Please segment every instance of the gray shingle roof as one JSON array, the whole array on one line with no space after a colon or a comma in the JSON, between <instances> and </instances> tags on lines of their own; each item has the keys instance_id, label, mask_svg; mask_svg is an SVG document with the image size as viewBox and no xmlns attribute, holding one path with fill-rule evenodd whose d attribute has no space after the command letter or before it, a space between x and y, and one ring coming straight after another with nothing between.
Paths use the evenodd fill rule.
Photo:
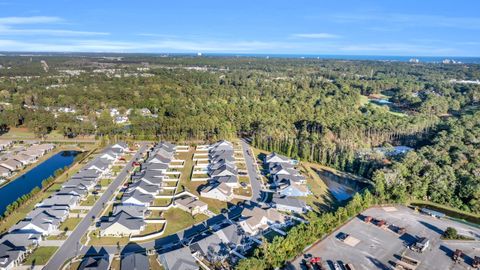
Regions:
<instances>
[{"instance_id":1,"label":"gray shingle roof","mask_svg":"<svg viewBox=\"0 0 480 270\"><path fill-rule=\"evenodd\" d=\"M84 258L78 268L78 270L88 269L103 270L108 270L109 264L109 262L108 257L104 256L100 257L88 257Z\"/></svg>"},{"instance_id":2,"label":"gray shingle roof","mask_svg":"<svg viewBox=\"0 0 480 270\"><path fill-rule=\"evenodd\" d=\"M118 223L127 228L131 230L137 230L141 229L141 227L145 225L145 220L144 222L143 218L134 217L123 211L120 212L114 216L110 217L107 221L101 223L100 228L102 230L107 228L116 223Z\"/></svg>"},{"instance_id":3,"label":"gray shingle roof","mask_svg":"<svg viewBox=\"0 0 480 270\"><path fill-rule=\"evenodd\" d=\"M121 269L136 270L145 270L150 268L148 257L145 254L141 253L132 253L125 255L121 260Z\"/></svg>"},{"instance_id":4,"label":"gray shingle roof","mask_svg":"<svg viewBox=\"0 0 480 270\"><path fill-rule=\"evenodd\" d=\"M188 247L183 247L183 248L175 250L165 253L159 255L159 258L166 270L200 270Z\"/></svg>"}]
</instances>

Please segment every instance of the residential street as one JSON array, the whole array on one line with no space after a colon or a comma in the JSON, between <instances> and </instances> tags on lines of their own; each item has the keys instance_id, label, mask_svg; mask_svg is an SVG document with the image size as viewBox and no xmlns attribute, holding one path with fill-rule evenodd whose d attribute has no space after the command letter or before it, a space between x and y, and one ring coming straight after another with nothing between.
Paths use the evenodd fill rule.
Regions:
<instances>
[{"instance_id":1,"label":"residential street","mask_svg":"<svg viewBox=\"0 0 480 270\"><path fill-rule=\"evenodd\" d=\"M141 154L145 152L147 148L147 143L142 143L138 151L126 165L111 184L109 185L107 189L94 205L83 220L78 225L68 238L57 251L44 268L45 269L57 270L60 269L66 260L75 256L79 251L81 247L80 240L85 234L92 223L92 217L98 218L103 210L104 206L117 188L121 185L131 170L132 168L132 162L141 156Z\"/></svg>"},{"instance_id":2,"label":"residential street","mask_svg":"<svg viewBox=\"0 0 480 270\"><path fill-rule=\"evenodd\" d=\"M261 194L262 185L259 179L258 180L258 175L257 171L254 157L248 153L250 148L249 144L243 139L242 138L241 142L246 165L251 184L252 192L252 198L251 200L255 202L260 202L262 197ZM249 152L253 154L252 150Z\"/></svg>"}]
</instances>

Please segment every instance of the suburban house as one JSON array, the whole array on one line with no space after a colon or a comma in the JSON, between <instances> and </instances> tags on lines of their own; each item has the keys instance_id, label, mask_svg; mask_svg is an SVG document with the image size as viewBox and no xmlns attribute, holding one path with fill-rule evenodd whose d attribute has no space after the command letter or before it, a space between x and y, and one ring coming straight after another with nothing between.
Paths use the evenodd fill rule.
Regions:
<instances>
[{"instance_id":1,"label":"suburban house","mask_svg":"<svg viewBox=\"0 0 480 270\"><path fill-rule=\"evenodd\" d=\"M138 190L134 190L133 192L129 193L125 193L122 198L122 204L126 204L144 206L148 207L154 200L154 196L150 194L144 193Z\"/></svg>"},{"instance_id":2,"label":"suburban house","mask_svg":"<svg viewBox=\"0 0 480 270\"><path fill-rule=\"evenodd\" d=\"M18 153L12 157L13 159L19 161L24 166L34 163L37 159L36 157L31 156L20 153Z\"/></svg>"},{"instance_id":3,"label":"suburban house","mask_svg":"<svg viewBox=\"0 0 480 270\"><path fill-rule=\"evenodd\" d=\"M238 174L236 167L233 166L228 164L223 164L223 165L219 167L219 168L209 172L210 177L231 176L234 176Z\"/></svg>"},{"instance_id":4,"label":"suburban house","mask_svg":"<svg viewBox=\"0 0 480 270\"><path fill-rule=\"evenodd\" d=\"M46 218L44 217L60 220L58 221L62 222L68 217L69 213L68 208L66 207L53 207L43 208L39 207L41 208L36 208L29 213L28 214L25 219L26 220L31 220L35 219L39 217ZM42 214L44 216L43 217L38 215Z\"/></svg>"},{"instance_id":5,"label":"suburban house","mask_svg":"<svg viewBox=\"0 0 480 270\"><path fill-rule=\"evenodd\" d=\"M84 258L81 262L78 268L78 270L108 270L109 268L110 262L107 254L104 256L89 256Z\"/></svg>"},{"instance_id":6,"label":"suburban house","mask_svg":"<svg viewBox=\"0 0 480 270\"><path fill-rule=\"evenodd\" d=\"M193 215L206 212L208 209L208 204L205 203L193 197L189 196L180 199L176 199L174 202L174 206L175 206Z\"/></svg>"},{"instance_id":7,"label":"suburban house","mask_svg":"<svg viewBox=\"0 0 480 270\"><path fill-rule=\"evenodd\" d=\"M236 224L231 224L219 230L214 232L221 240L224 243L230 247L230 249L235 249L239 247L242 247L246 239L246 235L245 234L240 227Z\"/></svg>"},{"instance_id":8,"label":"suburban house","mask_svg":"<svg viewBox=\"0 0 480 270\"><path fill-rule=\"evenodd\" d=\"M148 258L146 254L142 252L143 253L130 253L125 255L121 257L121 265L120 269L124 270L137 270L150 269L150 264Z\"/></svg>"},{"instance_id":9,"label":"suburban house","mask_svg":"<svg viewBox=\"0 0 480 270\"><path fill-rule=\"evenodd\" d=\"M290 197L305 197L311 194L307 186L298 184L297 183L288 181L285 185L282 185L277 188L277 191L280 195Z\"/></svg>"},{"instance_id":10,"label":"suburban house","mask_svg":"<svg viewBox=\"0 0 480 270\"><path fill-rule=\"evenodd\" d=\"M37 159L45 154L45 152L41 150L28 150L20 152L21 154L33 157L36 159Z\"/></svg>"},{"instance_id":11,"label":"suburban house","mask_svg":"<svg viewBox=\"0 0 480 270\"><path fill-rule=\"evenodd\" d=\"M3 141L0 141L0 151L2 151L9 147L13 145L13 141L7 140L9 141L5 140L1 140Z\"/></svg>"},{"instance_id":12,"label":"suburban house","mask_svg":"<svg viewBox=\"0 0 480 270\"><path fill-rule=\"evenodd\" d=\"M123 236L138 235L145 227L145 222L143 218L134 217L122 211L118 213L114 216L108 218L108 220L101 222L100 227L100 236Z\"/></svg>"},{"instance_id":13,"label":"suburban house","mask_svg":"<svg viewBox=\"0 0 480 270\"><path fill-rule=\"evenodd\" d=\"M113 150L111 151L119 152L123 153L128 151L129 149L128 144L124 142L119 142L115 144L110 147Z\"/></svg>"},{"instance_id":14,"label":"suburban house","mask_svg":"<svg viewBox=\"0 0 480 270\"><path fill-rule=\"evenodd\" d=\"M200 269L190 251L189 247L184 247L158 255L159 260L164 268L167 270L200 270Z\"/></svg>"},{"instance_id":15,"label":"suburban house","mask_svg":"<svg viewBox=\"0 0 480 270\"><path fill-rule=\"evenodd\" d=\"M253 207L252 209L246 207L242 212L242 217L238 223L247 234L251 235L255 235L265 230L271 226L280 226L286 222L286 216L280 213L276 210L271 208L265 209L257 207Z\"/></svg>"},{"instance_id":16,"label":"suburban house","mask_svg":"<svg viewBox=\"0 0 480 270\"><path fill-rule=\"evenodd\" d=\"M3 241L0 244L0 269L4 269L8 270L12 269L17 266L19 266L24 259L26 254L26 250L25 247L21 246L17 246L7 240Z\"/></svg>"},{"instance_id":17,"label":"suburban house","mask_svg":"<svg viewBox=\"0 0 480 270\"><path fill-rule=\"evenodd\" d=\"M12 175L12 171L9 169L5 167L0 166L0 177L10 177Z\"/></svg>"},{"instance_id":18,"label":"suburban house","mask_svg":"<svg viewBox=\"0 0 480 270\"><path fill-rule=\"evenodd\" d=\"M289 183L306 184L306 178L298 173L299 172L295 172L292 174L278 174L272 175L272 179L275 185L282 185L282 183Z\"/></svg>"},{"instance_id":19,"label":"suburban house","mask_svg":"<svg viewBox=\"0 0 480 270\"><path fill-rule=\"evenodd\" d=\"M48 235L55 231L59 226L62 221L61 220L46 213L42 212L29 220L23 220L18 223L11 228L11 232L22 233L31 233L35 234Z\"/></svg>"},{"instance_id":20,"label":"suburban house","mask_svg":"<svg viewBox=\"0 0 480 270\"><path fill-rule=\"evenodd\" d=\"M78 205L80 198L79 196L69 195L65 195L55 194L50 197L37 204L36 207L46 207L63 206L67 207L70 209Z\"/></svg>"},{"instance_id":21,"label":"suburban house","mask_svg":"<svg viewBox=\"0 0 480 270\"><path fill-rule=\"evenodd\" d=\"M221 183L224 183L229 186L233 188L237 188L241 185L239 183L238 176L236 175L229 175L227 176L221 176L215 177L211 180Z\"/></svg>"},{"instance_id":22,"label":"suburban house","mask_svg":"<svg viewBox=\"0 0 480 270\"><path fill-rule=\"evenodd\" d=\"M200 195L203 197L208 198L215 199L223 201L229 201L233 199L233 189L225 183L214 182L210 182L207 186L200 191Z\"/></svg>"},{"instance_id":23,"label":"suburban house","mask_svg":"<svg viewBox=\"0 0 480 270\"><path fill-rule=\"evenodd\" d=\"M276 154L278 153L273 152L265 157L265 163L292 163L292 160L289 158L282 155Z\"/></svg>"},{"instance_id":24,"label":"suburban house","mask_svg":"<svg viewBox=\"0 0 480 270\"><path fill-rule=\"evenodd\" d=\"M119 205L115 205L113 209L113 214L114 216L120 213L120 212L124 212L128 214L133 217L144 218L148 209L145 206L131 205L117 204Z\"/></svg>"},{"instance_id":25,"label":"suburban house","mask_svg":"<svg viewBox=\"0 0 480 270\"><path fill-rule=\"evenodd\" d=\"M305 213L308 209L306 202L303 201L295 198L284 197L278 196L274 196L272 199L272 203L273 207L274 207L280 211L292 212L301 213Z\"/></svg>"},{"instance_id":26,"label":"suburban house","mask_svg":"<svg viewBox=\"0 0 480 270\"><path fill-rule=\"evenodd\" d=\"M159 185L155 184L152 184L142 180L140 180L129 185L127 190L126 192L128 193L134 191L132 190L137 190L141 192L146 194L150 194L154 196L159 193Z\"/></svg>"},{"instance_id":27,"label":"suburban house","mask_svg":"<svg viewBox=\"0 0 480 270\"><path fill-rule=\"evenodd\" d=\"M23 164L20 162L12 158L5 160L0 162L0 166L4 167L12 171L15 171L23 167Z\"/></svg>"},{"instance_id":28,"label":"suburban house","mask_svg":"<svg viewBox=\"0 0 480 270\"><path fill-rule=\"evenodd\" d=\"M194 243L189 246L192 253L200 257L205 259L210 262L218 262L223 260L225 255L229 255L229 251L227 246L216 234L212 234Z\"/></svg>"}]
</instances>

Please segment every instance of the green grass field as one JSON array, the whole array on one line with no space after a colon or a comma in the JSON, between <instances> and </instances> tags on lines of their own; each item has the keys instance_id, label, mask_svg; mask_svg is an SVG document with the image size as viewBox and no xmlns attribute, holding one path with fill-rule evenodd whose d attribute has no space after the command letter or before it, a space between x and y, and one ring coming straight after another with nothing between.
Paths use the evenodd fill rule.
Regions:
<instances>
[{"instance_id":1,"label":"green grass field","mask_svg":"<svg viewBox=\"0 0 480 270\"><path fill-rule=\"evenodd\" d=\"M83 219L81 218L75 218L71 217L71 218L66 219L61 225L59 228L60 231L65 231L63 230L72 231L78 224Z\"/></svg>"},{"instance_id":2,"label":"green grass field","mask_svg":"<svg viewBox=\"0 0 480 270\"><path fill-rule=\"evenodd\" d=\"M36 248L33 253L29 256L28 257L25 262L25 265L45 265L53 255L59 247L46 247L42 246L37 248Z\"/></svg>"},{"instance_id":3,"label":"green grass field","mask_svg":"<svg viewBox=\"0 0 480 270\"><path fill-rule=\"evenodd\" d=\"M167 225L165 229L164 236L172 234L189 227L204 220L208 219L208 216L200 214L193 216L186 212L177 208L172 208L164 212L163 216L167 221Z\"/></svg>"}]
</instances>

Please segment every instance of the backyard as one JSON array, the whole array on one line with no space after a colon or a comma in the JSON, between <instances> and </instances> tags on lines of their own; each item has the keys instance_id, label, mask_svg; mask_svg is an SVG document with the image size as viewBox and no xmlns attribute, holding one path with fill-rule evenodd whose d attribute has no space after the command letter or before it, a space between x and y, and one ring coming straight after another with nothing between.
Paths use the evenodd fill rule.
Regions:
<instances>
[{"instance_id":1,"label":"backyard","mask_svg":"<svg viewBox=\"0 0 480 270\"><path fill-rule=\"evenodd\" d=\"M42 265L46 264L56 251L59 247L47 247L41 246L37 248L36 248L32 254L27 258L24 264L27 265Z\"/></svg>"},{"instance_id":2,"label":"backyard","mask_svg":"<svg viewBox=\"0 0 480 270\"><path fill-rule=\"evenodd\" d=\"M164 236L172 234L189 227L204 220L208 219L208 216L201 214L194 216L184 211L177 208L171 208L164 212L163 216L167 221L167 225L165 229Z\"/></svg>"}]
</instances>

